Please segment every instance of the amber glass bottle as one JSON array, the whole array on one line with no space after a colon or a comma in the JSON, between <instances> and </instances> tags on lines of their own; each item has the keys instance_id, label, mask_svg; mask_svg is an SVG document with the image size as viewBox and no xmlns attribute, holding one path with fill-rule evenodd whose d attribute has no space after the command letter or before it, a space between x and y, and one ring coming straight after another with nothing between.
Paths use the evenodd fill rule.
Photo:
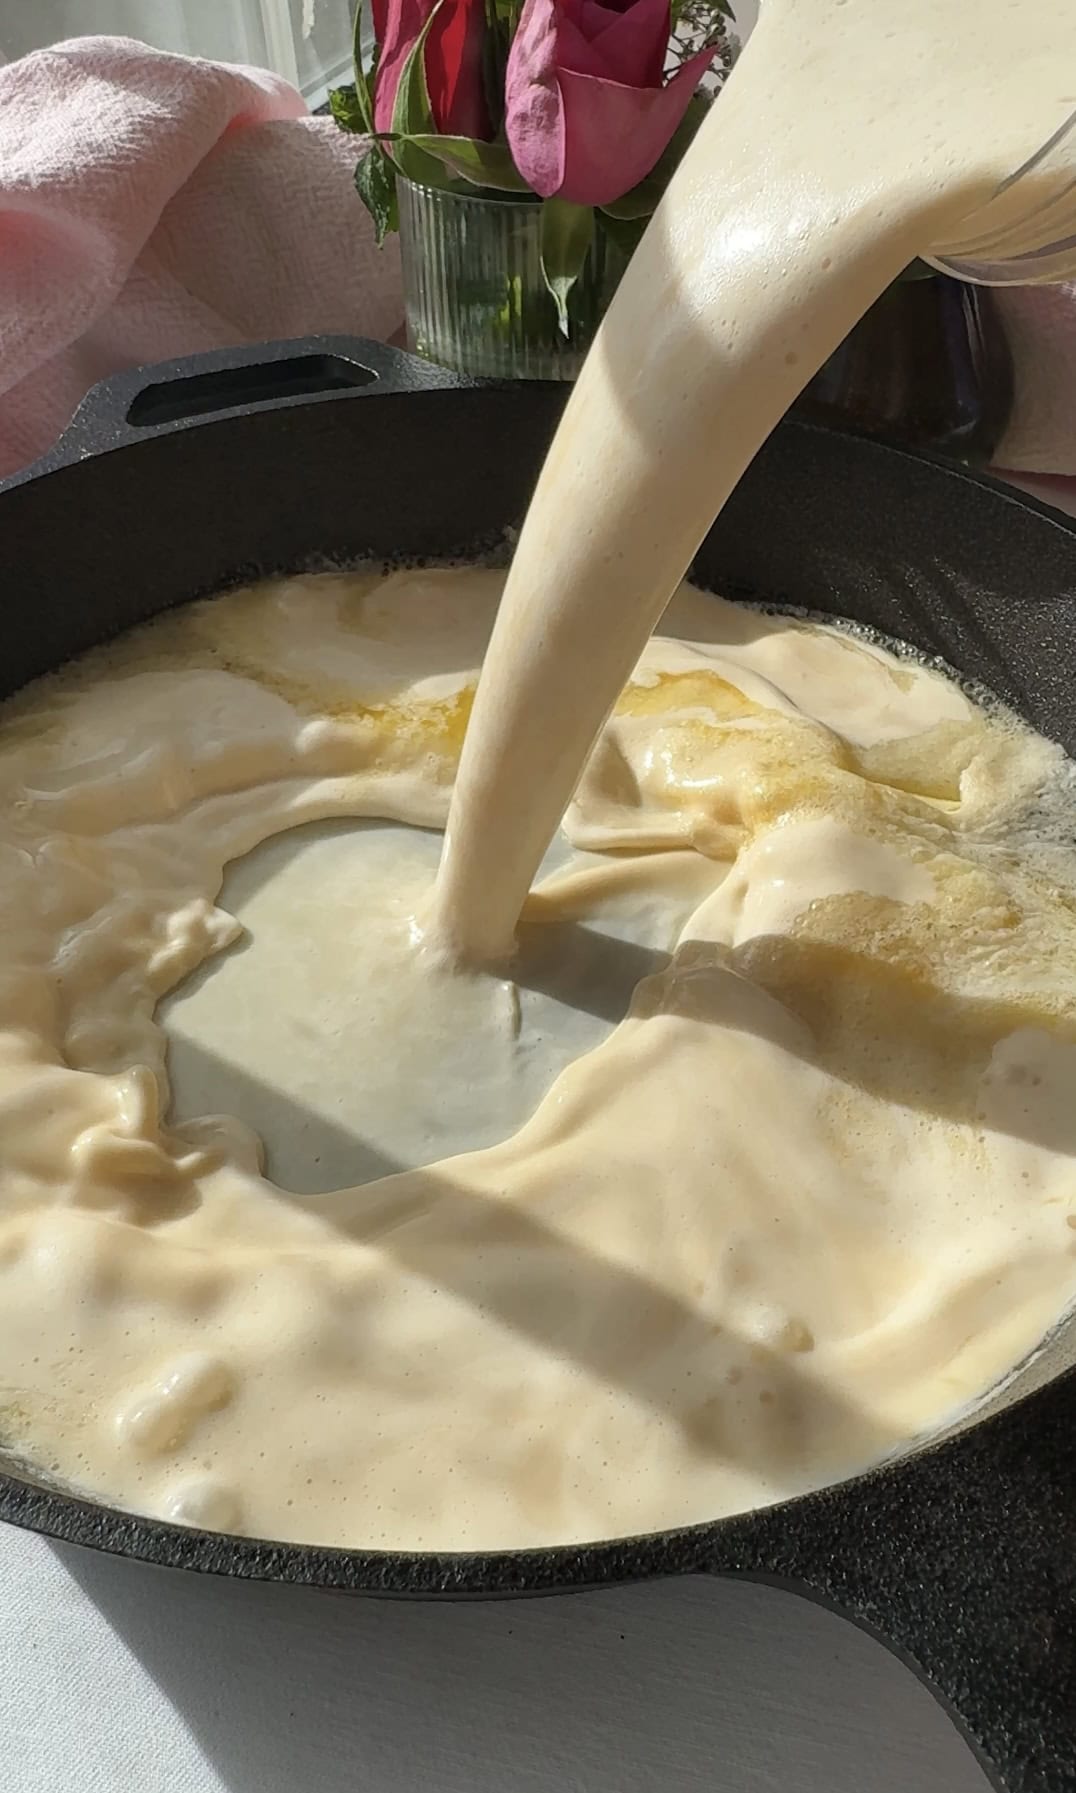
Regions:
<instances>
[{"instance_id":1,"label":"amber glass bottle","mask_svg":"<svg viewBox=\"0 0 1076 1793\"><path fill-rule=\"evenodd\" d=\"M905 445L929 448L970 464L986 464L992 459L1008 419L1012 401L1012 363L992 291L966 284L916 264L881 296L807 388L799 407L804 414L844 420L868 432Z\"/></svg>"}]
</instances>

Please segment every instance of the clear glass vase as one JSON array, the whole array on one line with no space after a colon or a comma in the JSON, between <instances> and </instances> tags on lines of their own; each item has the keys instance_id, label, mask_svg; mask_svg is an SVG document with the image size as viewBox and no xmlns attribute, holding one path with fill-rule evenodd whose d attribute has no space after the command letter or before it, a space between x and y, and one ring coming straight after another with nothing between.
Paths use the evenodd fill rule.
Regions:
<instances>
[{"instance_id":1,"label":"clear glass vase","mask_svg":"<svg viewBox=\"0 0 1076 1793\"><path fill-rule=\"evenodd\" d=\"M478 377L554 380L574 380L625 267L627 258L598 228L584 267L568 296L568 333L561 330L555 304L542 275L540 248L541 205L531 198L471 196L424 187L399 178L397 184L407 340L411 350L458 372Z\"/></svg>"}]
</instances>

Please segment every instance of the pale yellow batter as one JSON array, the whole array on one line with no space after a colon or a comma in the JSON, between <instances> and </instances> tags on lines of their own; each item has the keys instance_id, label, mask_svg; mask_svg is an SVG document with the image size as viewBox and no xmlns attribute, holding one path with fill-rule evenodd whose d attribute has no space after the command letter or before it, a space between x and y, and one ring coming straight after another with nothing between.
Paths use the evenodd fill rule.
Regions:
<instances>
[{"instance_id":1,"label":"pale yellow batter","mask_svg":"<svg viewBox=\"0 0 1076 1793\"><path fill-rule=\"evenodd\" d=\"M1032 1349L1076 1294L1076 903L1052 847L1071 808L1069 764L1048 744L984 714L940 676L834 631L774 620L682 590L603 731L566 821L577 851L528 901L514 975L449 974L418 938L437 842L412 830L355 832L381 858L350 907L316 893L281 857L242 898L254 937L209 976L183 981L239 932L217 903L225 867L269 836L321 818L383 817L440 829L501 575L449 571L291 581L190 608L26 691L0 714L0 1430L9 1449L93 1494L190 1523L312 1541L402 1547L505 1547L593 1539L710 1518L818 1484L872 1462L977 1397ZM334 1192L295 1149L281 1187L263 1178L250 1129L223 1118L171 1123L159 999L178 1054L214 1049L269 1092L271 1169L302 1110L356 1144L352 1183L379 1162L415 1163L465 1142L476 1091L487 1148ZM542 981L563 964L575 968L553 1003ZM608 1032L639 973L629 1018Z\"/></svg>"}]
</instances>

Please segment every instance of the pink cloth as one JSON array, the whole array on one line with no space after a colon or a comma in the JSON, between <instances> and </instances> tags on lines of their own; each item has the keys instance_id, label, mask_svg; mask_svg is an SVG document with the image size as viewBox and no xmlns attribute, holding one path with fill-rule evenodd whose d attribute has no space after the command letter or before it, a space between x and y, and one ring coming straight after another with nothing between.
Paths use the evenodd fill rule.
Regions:
<instances>
[{"instance_id":1,"label":"pink cloth","mask_svg":"<svg viewBox=\"0 0 1076 1793\"><path fill-rule=\"evenodd\" d=\"M36 53L0 68L0 477L28 463L56 439L90 385L112 371L204 349L317 332L346 332L386 339L401 322L399 261L395 238L378 252L367 215L352 186L358 144L325 119L313 119L297 91L268 72L163 54L127 39L88 37Z\"/></svg>"},{"instance_id":2,"label":"pink cloth","mask_svg":"<svg viewBox=\"0 0 1076 1793\"><path fill-rule=\"evenodd\" d=\"M1017 287L999 290L996 296L1012 353L1014 370L1014 408L997 458L1004 467L1030 474L1076 476L1076 284L1045 287ZM1075 484L1068 495L1076 494Z\"/></svg>"}]
</instances>

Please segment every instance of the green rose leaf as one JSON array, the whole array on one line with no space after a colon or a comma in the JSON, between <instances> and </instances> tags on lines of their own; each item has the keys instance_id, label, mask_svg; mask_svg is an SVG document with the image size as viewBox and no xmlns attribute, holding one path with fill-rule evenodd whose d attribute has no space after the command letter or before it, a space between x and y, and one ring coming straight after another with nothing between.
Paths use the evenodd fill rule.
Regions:
<instances>
[{"instance_id":1,"label":"green rose leaf","mask_svg":"<svg viewBox=\"0 0 1076 1793\"><path fill-rule=\"evenodd\" d=\"M707 114L710 103L704 94L696 94L691 99L681 122L666 148L648 175L629 192L601 208L608 217L625 220L649 217L656 208L683 157Z\"/></svg>"},{"instance_id":2,"label":"green rose leaf","mask_svg":"<svg viewBox=\"0 0 1076 1793\"><path fill-rule=\"evenodd\" d=\"M379 148L372 146L356 166L354 179L357 191L374 222L377 245L381 247L387 234L398 229L398 215L394 168Z\"/></svg>"},{"instance_id":3,"label":"green rose leaf","mask_svg":"<svg viewBox=\"0 0 1076 1793\"><path fill-rule=\"evenodd\" d=\"M353 87L355 98L355 108L361 120L359 125L343 125L345 129L360 130L370 135L374 127L373 87L374 71L372 66L368 74L362 51L362 40L365 16L364 0L357 0L353 21L352 56L355 77ZM337 124L341 123L334 104L334 95L330 93L330 105Z\"/></svg>"},{"instance_id":4,"label":"green rose leaf","mask_svg":"<svg viewBox=\"0 0 1076 1793\"><path fill-rule=\"evenodd\" d=\"M398 169L406 178L419 185L443 189L450 182L443 164L420 149L412 147L410 139L416 136L435 135L436 130L426 77L424 55L430 28L444 0L437 0L410 50L401 73L393 107L391 156Z\"/></svg>"},{"instance_id":5,"label":"green rose leaf","mask_svg":"<svg viewBox=\"0 0 1076 1793\"><path fill-rule=\"evenodd\" d=\"M437 135L423 132L411 134L406 141L416 149L437 159L453 174L477 186L522 193L531 191L526 182L516 169L507 145L450 135Z\"/></svg>"},{"instance_id":6,"label":"green rose leaf","mask_svg":"<svg viewBox=\"0 0 1076 1793\"><path fill-rule=\"evenodd\" d=\"M368 126L364 109L355 84L330 90L329 104L332 117L337 126L344 131L364 134L368 134Z\"/></svg>"},{"instance_id":7,"label":"green rose leaf","mask_svg":"<svg viewBox=\"0 0 1076 1793\"><path fill-rule=\"evenodd\" d=\"M574 205L556 198L543 201L541 224L541 258L543 278L556 304L560 331L566 338L569 333L567 302L571 290L583 267L593 239L594 229L594 216L592 207Z\"/></svg>"}]
</instances>

